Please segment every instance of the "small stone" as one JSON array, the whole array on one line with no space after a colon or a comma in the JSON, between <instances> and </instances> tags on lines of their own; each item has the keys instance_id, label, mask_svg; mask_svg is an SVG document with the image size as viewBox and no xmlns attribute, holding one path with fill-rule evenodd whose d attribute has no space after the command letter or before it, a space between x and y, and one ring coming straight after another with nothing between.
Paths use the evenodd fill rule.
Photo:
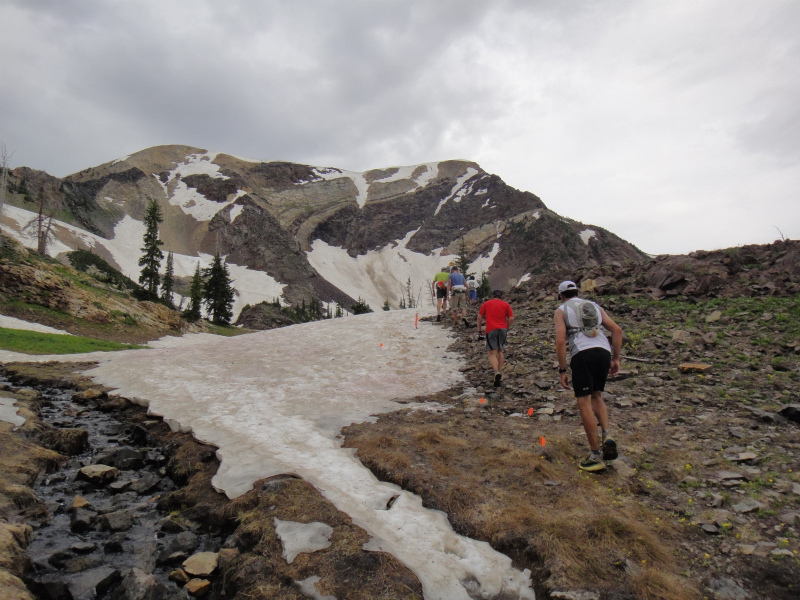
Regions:
<instances>
[{"instance_id":1,"label":"small stone","mask_svg":"<svg viewBox=\"0 0 800 600\"><path fill-rule=\"evenodd\" d=\"M70 530L74 533L85 533L93 529L98 514L85 508L80 508L71 512L70 519Z\"/></svg>"},{"instance_id":2,"label":"small stone","mask_svg":"<svg viewBox=\"0 0 800 600\"><path fill-rule=\"evenodd\" d=\"M132 482L131 489L140 494L147 494L160 484L160 478L152 472L146 472L143 476Z\"/></svg>"},{"instance_id":3,"label":"small stone","mask_svg":"<svg viewBox=\"0 0 800 600\"><path fill-rule=\"evenodd\" d=\"M711 523L702 523L702 530L706 533L712 535L719 535L719 528L715 524Z\"/></svg>"},{"instance_id":4,"label":"small stone","mask_svg":"<svg viewBox=\"0 0 800 600\"><path fill-rule=\"evenodd\" d=\"M211 584L209 580L196 578L188 581L184 587L191 596L199 598L207 595L211 588Z\"/></svg>"},{"instance_id":5,"label":"small stone","mask_svg":"<svg viewBox=\"0 0 800 600\"><path fill-rule=\"evenodd\" d=\"M177 569L170 572L168 576L168 580L172 581L181 586L185 585L190 579L187 573L182 569Z\"/></svg>"},{"instance_id":6,"label":"small stone","mask_svg":"<svg viewBox=\"0 0 800 600\"><path fill-rule=\"evenodd\" d=\"M217 569L218 563L218 554L215 552L200 552L190 557L184 561L183 566L184 570L190 575L195 576L209 576Z\"/></svg>"},{"instance_id":7,"label":"small stone","mask_svg":"<svg viewBox=\"0 0 800 600\"><path fill-rule=\"evenodd\" d=\"M121 532L112 535L104 542L103 547L104 551L110 554L115 553L119 553L123 552L123 544L126 538L125 532Z\"/></svg>"},{"instance_id":8,"label":"small stone","mask_svg":"<svg viewBox=\"0 0 800 600\"><path fill-rule=\"evenodd\" d=\"M97 544L90 542L78 542L73 544L70 548L73 552L80 554L84 554L89 553L93 551L97 548Z\"/></svg>"},{"instance_id":9,"label":"small stone","mask_svg":"<svg viewBox=\"0 0 800 600\"><path fill-rule=\"evenodd\" d=\"M237 558L239 557L240 551L236 548L223 548L218 553L218 568L223 569Z\"/></svg>"},{"instance_id":10,"label":"small stone","mask_svg":"<svg viewBox=\"0 0 800 600\"><path fill-rule=\"evenodd\" d=\"M722 312L719 310L714 310L713 312L708 315L707 315L705 319L706 323L712 323L718 321L722 316Z\"/></svg>"},{"instance_id":11,"label":"small stone","mask_svg":"<svg viewBox=\"0 0 800 600\"><path fill-rule=\"evenodd\" d=\"M70 510L74 510L83 508L87 508L92 507L88 500L83 497L77 494L73 499L71 506L70 505Z\"/></svg>"},{"instance_id":12,"label":"small stone","mask_svg":"<svg viewBox=\"0 0 800 600\"><path fill-rule=\"evenodd\" d=\"M679 366L679 370L683 373L704 373L708 371L712 368L712 365L701 363L684 363Z\"/></svg>"},{"instance_id":13,"label":"small stone","mask_svg":"<svg viewBox=\"0 0 800 600\"><path fill-rule=\"evenodd\" d=\"M536 382L535 383L536 387L541 390L545 391L551 389L552 385L550 382L541 380Z\"/></svg>"},{"instance_id":14,"label":"small stone","mask_svg":"<svg viewBox=\"0 0 800 600\"><path fill-rule=\"evenodd\" d=\"M132 514L126 510L117 510L103 515L101 519L102 521L103 529L113 531L124 531L128 530L133 526L134 520Z\"/></svg>"},{"instance_id":15,"label":"small stone","mask_svg":"<svg viewBox=\"0 0 800 600\"><path fill-rule=\"evenodd\" d=\"M800 484L798 483L793 483L792 486L792 493L796 495L800 495Z\"/></svg>"},{"instance_id":16,"label":"small stone","mask_svg":"<svg viewBox=\"0 0 800 600\"><path fill-rule=\"evenodd\" d=\"M738 547L738 553L744 555L752 555L755 551L756 547L755 545L743 544Z\"/></svg>"},{"instance_id":17,"label":"small stone","mask_svg":"<svg viewBox=\"0 0 800 600\"><path fill-rule=\"evenodd\" d=\"M753 460L757 458L756 454L752 452L743 452L739 453L735 460L737 462L744 462Z\"/></svg>"},{"instance_id":18,"label":"small stone","mask_svg":"<svg viewBox=\"0 0 800 600\"><path fill-rule=\"evenodd\" d=\"M118 570L107 566L101 566L83 572L78 575L69 578L68 585L71 593L74 598L79 598L87 596L91 593L91 597L101 597L113 586L120 580L120 574Z\"/></svg>"},{"instance_id":19,"label":"small stone","mask_svg":"<svg viewBox=\"0 0 800 600\"><path fill-rule=\"evenodd\" d=\"M792 551L788 549L784 548L780 549L774 549L770 554L773 556L782 556L793 557L794 555Z\"/></svg>"},{"instance_id":20,"label":"small stone","mask_svg":"<svg viewBox=\"0 0 800 600\"><path fill-rule=\"evenodd\" d=\"M755 511L764 507L762 503L752 499L748 499L744 501L736 504L732 508L735 512L743 514Z\"/></svg>"},{"instance_id":21,"label":"small stone","mask_svg":"<svg viewBox=\"0 0 800 600\"><path fill-rule=\"evenodd\" d=\"M724 577L720 579L711 580L710 585L715 594L715 598L719 600L747 600L751 596L732 579Z\"/></svg>"},{"instance_id":22,"label":"small stone","mask_svg":"<svg viewBox=\"0 0 800 600\"><path fill-rule=\"evenodd\" d=\"M537 411L538 414L543 415L553 415L555 409L551 408L542 408Z\"/></svg>"},{"instance_id":23,"label":"small stone","mask_svg":"<svg viewBox=\"0 0 800 600\"><path fill-rule=\"evenodd\" d=\"M717 476L720 481L737 480L747 480L746 476L740 473L729 471L718 471Z\"/></svg>"},{"instance_id":24,"label":"small stone","mask_svg":"<svg viewBox=\"0 0 800 600\"><path fill-rule=\"evenodd\" d=\"M131 485L131 481L116 481L109 484L106 488L113 494L120 493L126 491Z\"/></svg>"}]
</instances>

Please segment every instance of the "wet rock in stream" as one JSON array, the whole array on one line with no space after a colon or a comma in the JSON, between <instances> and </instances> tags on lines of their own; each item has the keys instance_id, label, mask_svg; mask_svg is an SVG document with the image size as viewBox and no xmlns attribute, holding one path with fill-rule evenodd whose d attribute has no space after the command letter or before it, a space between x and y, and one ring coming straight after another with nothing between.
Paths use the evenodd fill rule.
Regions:
<instances>
[{"instance_id":1,"label":"wet rock in stream","mask_svg":"<svg viewBox=\"0 0 800 600\"><path fill-rule=\"evenodd\" d=\"M166 474L167 449L151 446L147 424L121 422L126 417L117 408L130 405L122 399L108 399L104 392L89 390L75 394L69 391L50 388L40 390L44 398L40 417L51 426L40 435L40 444L72 457L63 469L55 473L40 475L33 489L47 508L47 515L35 527L27 551L32 563L25 584L37 597L46 600L85 600L99 598L118 600L177 598L202 595L208 586L183 587L185 583L169 575L197 552L216 552L221 548L223 539L198 531L195 524L165 515L158 510L157 503L165 493L175 490L177 485ZM144 422L152 426L162 421L151 420Z\"/></svg>"}]
</instances>

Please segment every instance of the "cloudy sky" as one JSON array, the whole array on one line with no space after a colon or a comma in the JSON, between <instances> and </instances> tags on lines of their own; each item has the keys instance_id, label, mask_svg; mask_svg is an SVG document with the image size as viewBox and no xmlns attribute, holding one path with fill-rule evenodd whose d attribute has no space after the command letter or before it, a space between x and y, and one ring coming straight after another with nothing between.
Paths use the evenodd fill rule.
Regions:
<instances>
[{"instance_id":1,"label":"cloudy sky","mask_svg":"<svg viewBox=\"0 0 800 600\"><path fill-rule=\"evenodd\" d=\"M186 144L256 159L286 160L357 171L455 158L472 159L513 186L539 195L549 208L577 220L603 226L651 253L678 253L800 237L800 3L796 0L600 0L586 1L482 0L216 0L0 0L0 138L12 154L11 167L26 165L60 177L157 144Z\"/></svg>"}]
</instances>

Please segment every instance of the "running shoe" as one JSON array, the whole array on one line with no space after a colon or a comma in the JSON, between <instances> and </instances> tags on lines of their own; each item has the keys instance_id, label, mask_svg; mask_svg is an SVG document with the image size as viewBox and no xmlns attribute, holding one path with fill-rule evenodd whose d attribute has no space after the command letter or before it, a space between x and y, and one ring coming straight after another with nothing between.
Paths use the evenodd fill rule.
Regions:
<instances>
[{"instance_id":1,"label":"running shoe","mask_svg":"<svg viewBox=\"0 0 800 600\"><path fill-rule=\"evenodd\" d=\"M602 460L598 461L593 459L591 454L579 463L579 469L589 472L597 472L602 471L606 469L606 465Z\"/></svg>"},{"instance_id":2,"label":"running shoe","mask_svg":"<svg viewBox=\"0 0 800 600\"><path fill-rule=\"evenodd\" d=\"M441 314L437 314L437 319L436 317L437 322L440 322L441 320Z\"/></svg>"},{"instance_id":3,"label":"running shoe","mask_svg":"<svg viewBox=\"0 0 800 600\"><path fill-rule=\"evenodd\" d=\"M615 460L618 456L617 445L614 439L610 437L606 437L602 443L603 461L611 461Z\"/></svg>"},{"instance_id":4,"label":"running shoe","mask_svg":"<svg viewBox=\"0 0 800 600\"><path fill-rule=\"evenodd\" d=\"M500 387L501 382L502 378L502 374L500 372L496 372L494 376L494 387Z\"/></svg>"},{"instance_id":5,"label":"running shoe","mask_svg":"<svg viewBox=\"0 0 800 600\"><path fill-rule=\"evenodd\" d=\"M466 318L467 317L462 317L463 322L465 326L466 327L470 327L470 324Z\"/></svg>"}]
</instances>

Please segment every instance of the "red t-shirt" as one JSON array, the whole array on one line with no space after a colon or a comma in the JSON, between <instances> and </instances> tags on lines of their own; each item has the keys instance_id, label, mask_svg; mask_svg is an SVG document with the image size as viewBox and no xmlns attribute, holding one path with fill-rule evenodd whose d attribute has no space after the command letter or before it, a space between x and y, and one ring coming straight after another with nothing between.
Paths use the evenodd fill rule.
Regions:
<instances>
[{"instance_id":1,"label":"red t-shirt","mask_svg":"<svg viewBox=\"0 0 800 600\"><path fill-rule=\"evenodd\" d=\"M487 334L494 329L507 329L507 324L506 317L513 317L513 312L510 304L498 298L494 298L485 302L481 307L479 312L485 318L486 322L485 330Z\"/></svg>"}]
</instances>

